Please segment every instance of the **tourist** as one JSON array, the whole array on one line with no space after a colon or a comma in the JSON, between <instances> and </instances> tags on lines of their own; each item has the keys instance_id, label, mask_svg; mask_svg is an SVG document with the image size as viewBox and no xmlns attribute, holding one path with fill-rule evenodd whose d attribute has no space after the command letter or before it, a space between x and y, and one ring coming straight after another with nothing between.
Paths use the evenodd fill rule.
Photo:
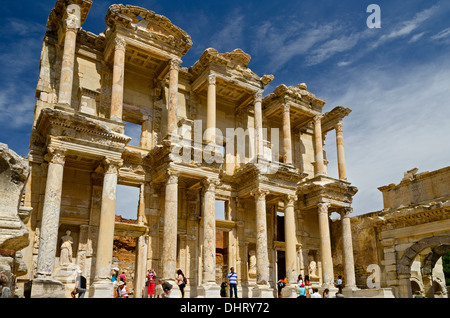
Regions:
<instances>
[{"instance_id":1,"label":"tourist","mask_svg":"<svg viewBox=\"0 0 450 318\"><path fill-rule=\"evenodd\" d=\"M343 283L342 282L342 276L339 275L337 280L335 284L338 289L339 289L340 286L342 288Z\"/></svg>"},{"instance_id":2,"label":"tourist","mask_svg":"<svg viewBox=\"0 0 450 318\"><path fill-rule=\"evenodd\" d=\"M147 297L150 298L155 298L155 292L156 278L156 274L154 270L152 269L151 268L148 272L147 277L147 283L146 281L147 289Z\"/></svg>"},{"instance_id":3,"label":"tourist","mask_svg":"<svg viewBox=\"0 0 450 318\"><path fill-rule=\"evenodd\" d=\"M323 297L321 298L329 298L329 290L327 287L323 292Z\"/></svg>"},{"instance_id":4,"label":"tourist","mask_svg":"<svg viewBox=\"0 0 450 318\"><path fill-rule=\"evenodd\" d=\"M123 273L120 275L120 281L121 281L125 282L126 280L125 272L121 272Z\"/></svg>"},{"instance_id":5,"label":"tourist","mask_svg":"<svg viewBox=\"0 0 450 318\"><path fill-rule=\"evenodd\" d=\"M304 284L302 275L301 274L298 276L297 283L297 284L299 287L303 284Z\"/></svg>"},{"instance_id":6,"label":"tourist","mask_svg":"<svg viewBox=\"0 0 450 318\"><path fill-rule=\"evenodd\" d=\"M278 294L278 298L282 298L282 289L286 286L287 282L287 278L285 277L284 279L280 279L277 283Z\"/></svg>"},{"instance_id":7,"label":"tourist","mask_svg":"<svg viewBox=\"0 0 450 318\"><path fill-rule=\"evenodd\" d=\"M128 298L129 296L129 290L124 281L120 281L118 284L118 292L119 298Z\"/></svg>"},{"instance_id":8,"label":"tourist","mask_svg":"<svg viewBox=\"0 0 450 318\"><path fill-rule=\"evenodd\" d=\"M184 289L186 285L187 280L186 279L180 268L177 272L177 276L176 280L177 284L178 285L181 292L182 298L184 298Z\"/></svg>"},{"instance_id":9,"label":"tourist","mask_svg":"<svg viewBox=\"0 0 450 318\"><path fill-rule=\"evenodd\" d=\"M118 298L117 290L117 286L118 278L119 268L115 267L112 272L111 281L113 283L114 297L114 298Z\"/></svg>"},{"instance_id":10,"label":"tourist","mask_svg":"<svg viewBox=\"0 0 450 318\"><path fill-rule=\"evenodd\" d=\"M71 294L74 299L77 293L78 294L78 298L84 298L84 297L86 290L86 279L83 275L82 277L82 272L83 271L79 270L77 272L76 282L75 280L75 286Z\"/></svg>"},{"instance_id":11,"label":"tourist","mask_svg":"<svg viewBox=\"0 0 450 318\"><path fill-rule=\"evenodd\" d=\"M298 297L296 298L306 298L307 294L306 289L304 284L301 284L298 291Z\"/></svg>"},{"instance_id":12,"label":"tourist","mask_svg":"<svg viewBox=\"0 0 450 318\"><path fill-rule=\"evenodd\" d=\"M234 272L234 268L232 267L230 268L230 272L228 275L228 283L230 287L230 298L233 298L233 292L234 290L235 298L238 298L237 292L238 276L236 272Z\"/></svg>"},{"instance_id":13,"label":"tourist","mask_svg":"<svg viewBox=\"0 0 450 318\"><path fill-rule=\"evenodd\" d=\"M310 292L309 290L310 288L310 283L309 276L307 275L305 275L305 283L304 283L306 291L306 295L309 299Z\"/></svg>"},{"instance_id":14,"label":"tourist","mask_svg":"<svg viewBox=\"0 0 450 318\"><path fill-rule=\"evenodd\" d=\"M160 279L159 280L159 284L161 285L163 292L161 293L161 297L164 298L169 298L170 296L171 290L173 287L170 283L165 281L166 280Z\"/></svg>"},{"instance_id":15,"label":"tourist","mask_svg":"<svg viewBox=\"0 0 450 318\"><path fill-rule=\"evenodd\" d=\"M313 288L313 293L312 293L310 298L322 298L322 297L318 291L318 289L317 288Z\"/></svg>"}]
</instances>

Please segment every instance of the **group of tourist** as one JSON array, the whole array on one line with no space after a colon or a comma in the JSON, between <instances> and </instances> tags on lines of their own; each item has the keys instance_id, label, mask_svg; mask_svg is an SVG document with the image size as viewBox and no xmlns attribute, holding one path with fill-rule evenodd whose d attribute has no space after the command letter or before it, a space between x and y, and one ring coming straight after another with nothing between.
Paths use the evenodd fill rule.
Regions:
<instances>
[{"instance_id":1,"label":"group of tourist","mask_svg":"<svg viewBox=\"0 0 450 318\"><path fill-rule=\"evenodd\" d=\"M119 268L115 267L117 268L114 268L112 273L111 280L113 284L114 296L114 298L128 298L130 293L128 286L126 284L126 277L125 272L121 272L123 273L119 275Z\"/></svg>"},{"instance_id":2,"label":"group of tourist","mask_svg":"<svg viewBox=\"0 0 450 318\"><path fill-rule=\"evenodd\" d=\"M322 295L318 292L318 288L313 287L311 288L310 280L308 275L305 275L304 280L302 275L298 275L297 284L295 285L297 294L297 298L330 298L329 290L328 288L324 289ZM342 276L338 276L338 278L335 283L335 285L338 290L335 295L336 298L344 298L342 292L343 284L342 280ZM282 296L282 289L286 286L287 282L286 276L284 279L280 279L277 283L278 293L278 297L281 298Z\"/></svg>"}]
</instances>

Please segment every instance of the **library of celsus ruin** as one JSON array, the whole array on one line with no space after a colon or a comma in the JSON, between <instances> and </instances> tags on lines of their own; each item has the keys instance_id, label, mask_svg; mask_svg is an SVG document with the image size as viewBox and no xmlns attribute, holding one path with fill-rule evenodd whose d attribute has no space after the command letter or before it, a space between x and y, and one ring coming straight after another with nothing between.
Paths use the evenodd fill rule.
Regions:
<instances>
[{"instance_id":1,"label":"library of celsus ruin","mask_svg":"<svg viewBox=\"0 0 450 318\"><path fill-rule=\"evenodd\" d=\"M114 236L128 236L136 239L134 282L134 297L144 297L147 271L152 267L160 277L175 285L176 270L182 269L187 278L186 297L220 297L220 286L232 266L239 276L239 297L277 297L277 280L286 277L289 285L283 290L283 297L296 297L295 290L298 275L308 275L312 286L336 292L336 255L332 247L333 233L339 233L339 274L345 278L345 296L358 296L360 289L356 274L351 220L352 200L358 189L347 180L343 136L343 121L352 111L347 107L337 106L323 113L325 101L311 93L303 82L295 86L278 85L271 93L264 89L274 79L273 75L255 74L249 67L250 55L238 49L223 54L212 48L206 49L192 66L182 67L182 60L193 44L189 35L165 17L140 7L116 4L110 6L105 16L106 28L99 36L81 28L91 8L92 0L58 0L49 16L42 48L34 118L30 141L29 164L30 173L24 188L21 206L30 214L23 220L29 234L29 245L20 251L28 272L17 279L29 297L69 297L79 269L87 279L88 289L86 297L99 298L113 297L112 271ZM117 185L139 188L140 192L135 224L115 222ZM326 155L323 148L327 133L335 130L338 178L328 176ZM130 146L131 137L125 133L126 125L138 125L141 130L138 146ZM392 296L389 281L402 285L401 280L387 277L379 291L387 297ZM224 218L216 218L216 205L220 201L224 206ZM330 213L340 214L340 222L330 222ZM408 292L400 289L394 296L408 297ZM174 287L171 297L180 297L179 290ZM383 247L393 248L387 236ZM330 232L332 226L340 229Z\"/></svg>"}]
</instances>

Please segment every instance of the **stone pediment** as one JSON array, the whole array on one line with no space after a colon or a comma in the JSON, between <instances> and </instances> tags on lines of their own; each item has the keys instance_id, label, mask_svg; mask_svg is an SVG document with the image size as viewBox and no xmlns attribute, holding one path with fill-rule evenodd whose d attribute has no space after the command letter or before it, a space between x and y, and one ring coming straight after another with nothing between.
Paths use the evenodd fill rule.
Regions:
<instances>
[{"instance_id":1,"label":"stone pediment","mask_svg":"<svg viewBox=\"0 0 450 318\"><path fill-rule=\"evenodd\" d=\"M106 25L111 28L117 25L122 25L129 29L133 29L138 32L148 33L149 36L157 40L160 40L182 49L182 54L185 54L193 44L190 36L183 30L175 25L167 18L152 11L137 6L129 5L115 4L110 6L105 19Z\"/></svg>"}]
</instances>

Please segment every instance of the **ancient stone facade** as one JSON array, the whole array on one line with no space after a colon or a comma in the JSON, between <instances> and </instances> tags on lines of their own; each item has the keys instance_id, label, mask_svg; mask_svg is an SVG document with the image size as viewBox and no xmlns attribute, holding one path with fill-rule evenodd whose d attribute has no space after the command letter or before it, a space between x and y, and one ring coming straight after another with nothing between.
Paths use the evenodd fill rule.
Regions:
<instances>
[{"instance_id":1,"label":"ancient stone facade","mask_svg":"<svg viewBox=\"0 0 450 318\"><path fill-rule=\"evenodd\" d=\"M113 291L110 279L114 234L136 237L135 297L142 297L147 269L154 268L158 275L174 284L176 269L181 268L189 280L186 292L188 297L219 297L220 275L216 276L216 232L221 231L221 252L227 253L225 270L234 267L239 275L239 294L243 297L273 297L276 292L275 284L280 277L286 276L289 284L284 295L296 296L292 291L299 274L309 275L312 285L332 289L335 278L330 237L330 213L337 212L343 216L344 272L349 293L356 288L350 220L352 198L358 190L346 178L343 136L343 120L351 111L341 105L323 114L324 101L308 91L304 83L294 86L281 85L263 97L264 87L272 81L273 75L258 76L248 66L251 56L239 49L222 54L212 48L205 50L196 63L188 68L182 66L182 58L193 44L189 35L160 14L135 6L111 5L106 14L106 30L98 36L81 28L93 3L89 0L58 0L49 17L43 44L29 157L31 171L23 203L34 210L27 223L31 243L23 252L29 271L19 282L32 281L31 297L64 297L73 288L76 269L81 269L88 279L89 297L112 297ZM118 184L140 187L140 198L136 224L115 223L116 190ZM323 147L326 135L329 130L336 130L339 179L328 177ZM140 146L130 146L125 130L127 123L141 125ZM215 203L218 199L225 202L225 220L216 220ZM62 236L68 250L62 252ZM174 288L172 297L179 296Z\"/></svg>"},{"instance_id":2,"label":"ancient stone facade","mask_svg":"<svg viewBox=\"0 0 450 318\"><path fill-rule=\"evenodd\" d=\"M450 251L450 166L436 171L417 173L418 169L408 170L399 184L391 184L378 188L383 194L384 210L353 217L351 221L355 259L355 267L358 271L358 287L367 289L373 283L385 288L391 288L395 296L405 298L421 294L427 298L438 297L448 297L442 266L442 256ZM336 266L341 263L339 233L332 237L336 243L334 258ZM335 222L332 227L334 233L338 233L339 222Z\"/></svg>"}]
</instances>

